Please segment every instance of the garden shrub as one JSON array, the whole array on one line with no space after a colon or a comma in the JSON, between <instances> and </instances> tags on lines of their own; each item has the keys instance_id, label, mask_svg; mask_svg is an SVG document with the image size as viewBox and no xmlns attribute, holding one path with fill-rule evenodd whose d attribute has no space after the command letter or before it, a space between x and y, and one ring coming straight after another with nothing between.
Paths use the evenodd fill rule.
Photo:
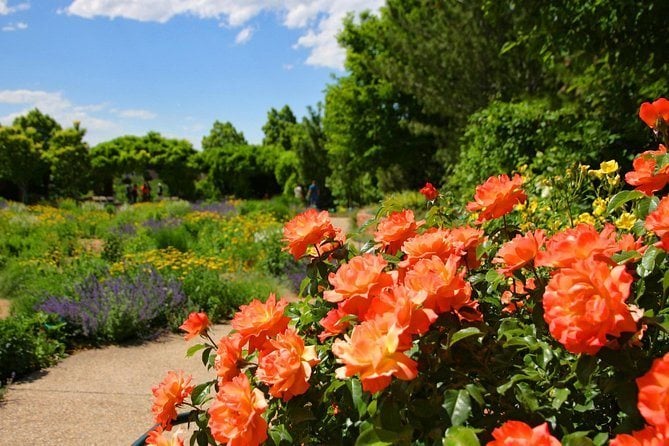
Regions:
<instances>
[{"instance_id":1,"label":"garden shrub","mask_svg":"<svg viewBox=\"0 0 669 446\"><path fill-rule=\"evenodd\" d=\"M238 307L249 302L255 298L264 298L271 292L276 292L280 287L280 282L271 276L259 273L222 274L211 270L201 269L185 277L183 284L184 293L188 296L190 306L196 309L207 312L212 320L217 321L229 319Z\"/></svg>"},{"instance_id":2,"label":"garden shrub","mask_svg":"<svg viewBox=\"0 0 669 446\"><path fill-rule=\"evenodd\" d=\"M153 334L159 328L175 322L184 311L186 299L177 281L163 278L156 270L145 268L132 275L124 275L112 278L102 275L92 275L75 285L71 295L50 296L37 308L45 313L57 315L67 322L71 333L93 342L120 342Z\"/></svg>"},{"instance_id":3,"label":"garden shrub","mask_svg":"<svg viewBox=\"0 0 669 446\"><path fill-rule=\"evenodd\" d=\"M461 144L458 161L450 170L444 181L452 192L462 197L470 197L475 187L485 179L500 172L511 172L519 166L527 164L533 173L557 174L567 167L579 162L585 164L593 163L616 139L599 120L589 118L572 106L553 109L548 100L534 99L516 103L494 102L484 109L470 116Z\"/></svg>"},{"instance_id":4,"label":"garden shrub","mask_svg":"<svg viewBox=\"0 0 669 446\"><path fill-rule=\"evenodd\" d=\"M25 316L12 317L8 319L0 320L0 386L5 382L22 376L50 365L63 355L65 350L64 336L62 332L62 327L52 319L41 313L37 313L29 317Z\"/></svg>"},{"instance_id":5,"label":"garden shrub","mask_svg":"<svg viewBox=\"0 0 669 446\"><path fill-rule=\"evenodd\" d=\"M262 200L245 200L241 202L238 208L240 215L248 215L256 213L264 213L272 215L279 221L285 221L291 218L295 213L295 202L290 197L284 196L278 196L270 199Z\"/></svg>"}]
</instances>

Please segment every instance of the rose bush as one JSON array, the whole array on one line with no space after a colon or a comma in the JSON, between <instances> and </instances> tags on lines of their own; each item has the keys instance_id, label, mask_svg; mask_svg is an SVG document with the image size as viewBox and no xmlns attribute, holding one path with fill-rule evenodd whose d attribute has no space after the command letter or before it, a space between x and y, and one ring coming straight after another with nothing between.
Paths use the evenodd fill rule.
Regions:
<instances>
[{"instance_id":1,"label":"rose bush","mask_svg":"<svg viewBox=\"0 0 669 446\"><path fill-rule=\"evenodd\" d=\"M274 296L242 307L232 321L233 332L215 341L202 315L192 315L184 325L187 339L198 334L205 342L189 347L188 354L200 353L205 366L212 371L212 380L190 388L188 379L163 381L156 394L156 439L170 426L171 407L192 408L191 419L198 429L190 444L256 445L260 444L405 445L669 445L669 263L667 259L669 206L661 196L669 160L664 150L642 152L624 179L636 190L623 190L617 162L605 162L596 170L583 165L568 169L559 178L525 177L521 174L494 176L480 186L463 213L442 208L436 187L423 192L428 203L424 218L418 221L412 211L380 210L374 239L358 249L333 227L327 213L310 210L285 225L286 250L309 263L298 301L290 303ZM665 101L642 106L640 116L666 145Z\"/></svg>"}]
</instances>

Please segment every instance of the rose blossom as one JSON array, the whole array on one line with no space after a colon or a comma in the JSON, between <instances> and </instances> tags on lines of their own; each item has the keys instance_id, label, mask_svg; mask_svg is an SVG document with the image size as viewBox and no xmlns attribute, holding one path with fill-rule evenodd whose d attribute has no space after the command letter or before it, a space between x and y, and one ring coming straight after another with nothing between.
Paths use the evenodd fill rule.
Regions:
<instances>
[{"instance_id":1,"label":"rose blossom","mask_svg":"<svg viewBox=\"0 0 669 446\"><path fill-rule=\"evenodd\" d=\"M182 404L186 398L192 391L194 386L190 383L192 379L191 375L185 376L183 371L169 371L163 380L157 385L152 387L152 391L154 398L151 410L154 415L155 422L167 428L171 427L171 421L177 417L176 407Z\"/></svg>"},{"instance_id":2,"label":"rose blossom","mask_svg":"<svg viewBox=\"0 0 669 446\"><path fill-rule=\"evenodd\" d=\"M222 384L208 411L210 418L208 423L213 437L216 441L224 443L228 446L260 446L267 438L267 423L262 416L267 407L267 403L263 394L259 389L252 389L249 381L246 375L242 373L228 382Z\"/></svg>"},{"instance_id":3,"label":"rose blossom","mask_svg":"<svg viewBox=\"0 0 669 446\"><path fill-rule=\"evenodd\" d=\"M506 422L501 426L493 430L492 435L494 440L487 443L487 446L560 446L561 442L550 434L547 423L544 423L533 428L524 422L511 420Z\"/></svg>"},{"instance_id":4,"label":"rose blossom","mask_svg":"<svg viewBox=\"0 0 669 446\"><path fill-rule=\"evenodd\" d=\"M283 298L277 302L275 294L271 293L264 304L256 299L247 305L242 305L231 321L232 327L243 337L242 346L247 340L249 343L249 354L261 348L268 338L284 331L287 327L290 319L284 315L284 311L288 304Z\"/></svg>"},{"instance_id":5,"label":"rose blossom","mask_svg":"<svg viewBox=\"0 0 669 446\"><path fill-rule=\"evenodd\" d=\"M571 267L558 270L548 283L543 299L544 311L544 318L549 325L550 333L569 351L576 354L583 353L594 355L604 346L609 343L608 337L618 337L623 332L636 332L636 323L626 302L629 295L632 278L623 265L611 268L608 263L590 258L583 261L578 261Z\"/></svg>"},{"instance_id":6,"label":"rose blossom","mask_svg":"<svg viewBox=\"0 0 669 446\"><path fill-rule=\"evenodd\" d=\"M211 324L206 313L202 312L199 313L191 312L185 322L178 328L186 332L184 339L188 341L189 340L200 335L205 334L208 328Z\"/></svg>"},{"instance_id":7,"label":"rose blossom","mask_svg":"<svg viewBox=\"0 0 669 446\"><path fill-rule=\"evenodd\" d=\"M506 175L492 176L484 183L476 187L474 201L467 204L467 210L471 212L480 212L476 223L481 223L488 220L500 217L512 211L514 206L525 202L527 198L526 194L522 189L523 180L521 176L517 174L511 179Z\"/></svg>"}]
</instances>

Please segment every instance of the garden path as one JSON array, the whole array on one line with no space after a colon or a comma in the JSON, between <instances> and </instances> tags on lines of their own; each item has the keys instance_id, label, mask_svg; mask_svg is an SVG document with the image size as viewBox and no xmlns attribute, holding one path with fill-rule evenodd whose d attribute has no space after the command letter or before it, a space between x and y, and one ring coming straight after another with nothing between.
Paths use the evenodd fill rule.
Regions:
<instances>
[{"instance_id":1,"label":"garden path","mask_svg":"<svg viewBox=\"0 0 669 446\"><path fill-rule=\"evenodd\" d=\"M203 382L211 378L202 365L197 354L192 358L185 358L186 349L196 341L186 343L180 335L166 334L154 341L128 346L113 346L76 352L51 368L34 374L19 382L9 386L0 407L0 445L28 444L33 445L129 445L152 426L151 401L151 387L161 381L168 370L180 369L193 374L194 383ZM229 325L216 325L212 331L214 339L218 339L230 330Z\"/></svg>"},{"instance_id":2,"label":"garden path","mask_svg":"<svg viewBox=\"0 0 669 446\"><path fill-rule=\"evenodd\" d=\"M0 319L3 319L9 316L9 314L11 303L9 300L0 298Z\"/></svg>"}]
</instances>

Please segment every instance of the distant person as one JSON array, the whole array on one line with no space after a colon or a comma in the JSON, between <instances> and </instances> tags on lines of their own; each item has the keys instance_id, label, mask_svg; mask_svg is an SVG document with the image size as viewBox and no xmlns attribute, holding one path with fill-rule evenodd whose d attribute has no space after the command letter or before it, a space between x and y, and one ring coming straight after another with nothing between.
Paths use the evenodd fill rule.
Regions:
<instances>
[{"instance_id":1,"label":"distant person","mask_svg":"<svg viewBox=\"0 0 669 446\"><path fill-rule=\"evenodd\" d=\"M157 190L157 196L158 198L162 198L163 192L163 187L162 183L158 183Z\"/></svg>"},{"instance_id":2,"label":"distant person","mask_svg":"<svg viewBox=\"0 0 669 446\"><path fill-rule=\"evenodd\" d=\"M131 191L132 197L131 202L133 203L137 203L139 194L138 187L136 184L133 184L132 189L132 193Z\"/></svg>"},{"instance_id":3,"label":"distant person","mask_svg":"<svg viewBox=\"0 0 669 446\"><path fill-rule=\"evenodd\" d=\"M149 183L145 181L141 188L142 200L142 201L147 202L151 200L151 189Z\"/></svg>"},{"instance_id":4,"label":"distant person","mask_svg":"<svg viewBox=\"0 0 669 446\"><path fill-rule=\"evenodd\" d=\"M319 189L315 180L314 179L308 189L307 195L307 199L310 207L317 208L319 195Z\"/></svg>"},{"instance_id":5,"label":"distant person","mask_svg":"<svg viewBox=\"0 0 669 446\"><path fill-rule=\"evenodd\" d=\"M301 203L303 203L304 199L304 191L301 185L299 184L297 184L294 189L294 195L297 200Z\"/></svg>"}]
</instances>

